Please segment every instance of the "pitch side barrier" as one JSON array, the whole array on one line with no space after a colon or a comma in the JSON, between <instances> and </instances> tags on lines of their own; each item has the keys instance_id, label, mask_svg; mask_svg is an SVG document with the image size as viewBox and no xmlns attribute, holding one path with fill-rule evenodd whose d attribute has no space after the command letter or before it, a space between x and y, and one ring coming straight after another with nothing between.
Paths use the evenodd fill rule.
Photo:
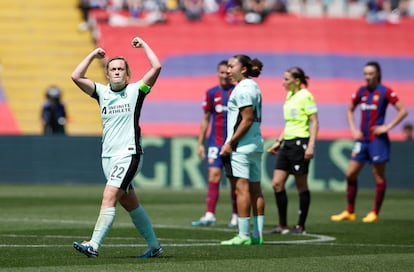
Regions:
<instances>
[{"instance_id":1,"label":"pitch side barrier","mask_svg":"<svg viewBox=\"0 0 414 272\"><path fill-rule=\"evenodd\" d=\"M100 154L102 140L98 137L34 136L0 136L0 183L48 183L101 184L106 181L102 173ZM197 154L197 137L179 137L167 138L152 136L143 138L142 144L144 149L144 164L141 172L135 181L137 186L148 188L163 188L180 189L185 188L206 189L207 161L199 161ZM311 190L326 190L341 191L345 190L345 174L350 154L354 143L349 140L337 140L331 141L321 140L317 142L315 157L310 165L309 182ZM387 173L388 189L414 189L414 160L412 156L414 152L414 141L412 142L393 142L391 160L387 167ZM276 156L264 152L262 170L262 185L264 189L271 190L271 180ZM374 181L371 174L370 166L366 165L361 174L359 182L361 188L374 188ZM265 144L265 150L272 145L274 139L266 139ZM288 187L295 186L291 177L288 182ZM223 178L222 187L228 186L227 181Z\"/></svg>"}]
</instances>

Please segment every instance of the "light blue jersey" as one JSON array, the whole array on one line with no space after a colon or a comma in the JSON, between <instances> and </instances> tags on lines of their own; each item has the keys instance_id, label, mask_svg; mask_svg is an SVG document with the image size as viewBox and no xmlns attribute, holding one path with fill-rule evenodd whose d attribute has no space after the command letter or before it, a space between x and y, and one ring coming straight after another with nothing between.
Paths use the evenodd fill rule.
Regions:
<instances>
[{"instance_id":1,"label":"light blue jersey","mask_svg":"<svg viewBox=\"0 0 414 272\"><path fill-rule=\"evenodd\" d=\"M95 83L95 93L91 96L98 100L100 107L103 128L102 141L102 157L110 157L124 155L139 154L143 153L141 146L141 130L139 126L139 119L142 106L144 100L149 91L149 87L141 81L135 83L129 84L123 89L119 91L112 91L109 84L105 85L99 83Z\"/></svg>"},{"instance_id":2,"label":"light blue jersey","mask_svg":"<svg viewBox=\"0 0 414 272\"><path fill-rule=\"evenodd\" d=\"M241 120L240 109L247 106L252 106L254 113L254 122L246 133L238 142L234 151L239 153L246 154L257 152L263 152L263 138L260 130L262 102L261 92L258 85L254 80L248 78L239 82L229 97L228 106L228 118L227 137L226 142L230 141Z\"/></svg>"}]
</instances>

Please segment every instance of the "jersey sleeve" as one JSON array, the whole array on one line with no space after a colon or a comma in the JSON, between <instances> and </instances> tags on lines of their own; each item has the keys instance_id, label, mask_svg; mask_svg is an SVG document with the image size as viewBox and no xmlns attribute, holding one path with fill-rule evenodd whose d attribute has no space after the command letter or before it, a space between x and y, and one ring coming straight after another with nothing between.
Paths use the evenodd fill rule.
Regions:
<instances>
[{"instance_id":1,"label":"jersey sleeve","mask_svg":"<svg viewBox=\"0 0 414 272\"><path fill-rule=\"evenodd\" d=\"M388 88L386 90L386 97L389 102L394 105L398 100L399 102L399 99L396 93L392 89Z\"/></svg>"},{"instance_id":2,"label":"jersey sleeve","mask_svg":"<svg viewBox=\"0 0 414 272\"><path fill-rule=\"evenodd\" d=\"M354 105L358 105L360 102L361 97L360 92L361 94L361 88L360 88L352 94L351 99L351 103Z\"/></svg>"},{"instance_id":3,"label":"jersey sleeve","mask_svg":"<svg viewBox=\"0 0 414 272\"><path fill-rule=\"evenodd\" d=\"M242 82L238 84L243 84L237 93L234 93L236 102L238 108L242 108L244 107L251 106L254 104L253 101L254 93L253 95L252 89L254 89L254 87L250 85L250 81L242 81Z\"/></svg>"},{"instance_id":4,"label":"jersey sleeve","mask_svg":"<svg viewBox=\"0 0 414 272\"><path fill-rule=\"evenodd\" d=\"M318 112L317 106L315 100L313 96L310 92L307 92L307 95L305 96L304 103L304 108L305 112L308 116L314 114Z\"/></svg>"},{"instance_id":5,"label":"jersey sleeve","mask_svg":"<svg viewBox=\"0 0 414 272\"><path fill-rule=\"evenodd\" d=\"M205 112L208 111L212 111L212 99L209 91L207 91L204 96L202 104L202 107Z\"/></svg>"}]
</instances>

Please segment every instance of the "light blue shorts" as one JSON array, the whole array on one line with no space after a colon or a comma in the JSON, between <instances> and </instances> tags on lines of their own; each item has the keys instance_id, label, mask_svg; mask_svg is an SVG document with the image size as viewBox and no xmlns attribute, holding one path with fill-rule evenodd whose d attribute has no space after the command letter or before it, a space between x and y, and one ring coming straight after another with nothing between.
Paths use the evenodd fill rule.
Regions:
<instances>
[{"instance_id":1,"label":"light blue shorts","mask_svg":"<svg viewBox=\"0 0 414 272\"><path fill-rule=\"evenodd\" d=\"M256 152L248 154L244 154L235 152L232 152L230 156L230 160L225 160L224 158L225 163L226 175L231 177L242 178L248 179L251 182L261 182L261 170L262 152Z\"/></svg>"},{"instance_id":2,"label":"light blue shorts","mask_svg":"<svg viewBox=\"0 0 414 272\"><path fill-rule=\"evenodd\" d=\"M105 176L107 180L107 184L122 189L126 192L128 191L134 178L139 172L142 166L142 154L135 154L133 155L124 156L108 157L102 157L102 165Z\"/></svg>"}]
</instances>

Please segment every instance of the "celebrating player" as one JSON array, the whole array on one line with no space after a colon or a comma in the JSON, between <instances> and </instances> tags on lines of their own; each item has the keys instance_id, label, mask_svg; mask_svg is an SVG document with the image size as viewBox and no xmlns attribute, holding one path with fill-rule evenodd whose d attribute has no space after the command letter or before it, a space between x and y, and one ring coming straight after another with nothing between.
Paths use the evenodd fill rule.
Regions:
<instances>
[{"instance_id":1,"label":"celebrating player","mask_svg":"<svg viewBox=\"0 0 414 272\"><path fill-rule=\"evenodd\" d=\"M132 48L142 48L152 66L139 82L129 83L128 79L132 76L127 60L119 56L109 59L106 64L106 75L110 83L106 85L95 82L85 76L90 65L94 59L101 59L105 57L105 51L100 48L95 49L82 60L72 73L72 79L81 90L99 102L103 126L102 149L102 164L107 182L103 194L100 212L90 241L78 242L73 242L73 248L89 257L98 257L98 251L114 221L116 205L118 201L129 214L136 228L146 241L149 248L137 258L147 258L156 257L162 254L163 250L154 232L148 215L138 200L132 185L133 179L141 169L143 152L141 145L141 133L139 125L140 112L145 98L155 83L161 71L161 64L153 51L147 43L139 37L135 37L132 41Z\"/></svg>"}]
</instances>

